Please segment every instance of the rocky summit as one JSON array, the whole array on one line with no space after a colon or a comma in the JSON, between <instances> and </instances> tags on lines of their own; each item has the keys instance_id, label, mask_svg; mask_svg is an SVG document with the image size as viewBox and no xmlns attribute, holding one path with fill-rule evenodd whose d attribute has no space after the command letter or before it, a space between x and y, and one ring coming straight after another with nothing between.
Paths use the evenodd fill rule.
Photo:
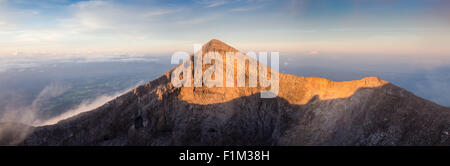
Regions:
<instances>
[{"instance_id":1,"label":"rocky summit","mask_svg":"<svg viewBox=\"0 0 450 166\"><path fill-rule=\"evenodd\" d=\"M324 78L302 77L279 73L279 88L277 96L273 98L261 98L261 93L266 88L249 86L241 87L175 87L171 82L172 70L157 79L135 88L98 108L61 121L56 124L32 128L22 140L13 144L24 145L148 145L154 146L179 145L450 145L450 109L418 97L411 93L386 81L373 77L364 78L360 80L340 82L331 81ZM226 52L240 52L234 48L218 40L212 40L202 47L202 52L217 51L226 59ZM250 71L246 70L245 76L247 81Z\"/></svg>"}]
</instances>

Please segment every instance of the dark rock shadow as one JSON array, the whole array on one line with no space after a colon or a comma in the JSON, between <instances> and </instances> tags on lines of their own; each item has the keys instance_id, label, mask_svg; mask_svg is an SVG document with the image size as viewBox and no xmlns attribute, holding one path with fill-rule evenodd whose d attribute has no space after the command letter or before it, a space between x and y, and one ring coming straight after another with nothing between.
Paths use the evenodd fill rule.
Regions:
<instances>
[{"instance_id":1,"label":"dark rock shadow","mask_svg":"<svg viewBox=\"0 0 450 166\"><path fill-rule=\"evenodd\" d=\"M190 146L203 145L213 146L218 145L446 145L450 144L448 133L450 129L450 111L446 108L425 100L391 84L373 88L359 88L351 97L322 100L317 96L312 98L307 104L301 105L290 104L287 100L279 97L267 99L261 98L259 93L249 96L240 97L224 103L205 105L194 104L181 100L177 96L177 92L163 93L163 100L158 100L158 96L154 92L142 98L130 92L114 100L95 110L85 113L51 126L38 127L21 145L186 145ZM139 88L145 92L159 85L155 84Z\"/></svg>"}]
</instances>

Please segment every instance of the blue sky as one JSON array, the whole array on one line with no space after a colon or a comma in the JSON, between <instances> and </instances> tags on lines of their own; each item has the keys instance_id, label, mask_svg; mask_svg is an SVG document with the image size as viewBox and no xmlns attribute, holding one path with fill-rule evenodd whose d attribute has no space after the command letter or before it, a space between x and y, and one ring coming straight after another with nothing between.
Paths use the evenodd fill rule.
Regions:
<instances>
[{"instance_id":1,"label":"blue sky","mask_svg":"<svg viewBox=\"0 0 450 166\"><path fill-rule=\"evenodd\" d=\"M450 29L450 2L443 0L228 0L195 0L187 1L165 0L99 1L43 0L0 0L0 56L7 56L23 54L35 55L54 54L77 54L104 53L169 54L175 51L190 51L193 43L203 43L213 38L222 40L242 50L275 51L292 55L318 55L322 54L349 55L363 55L370 58L376 55L388 57L393 55L405 59L412 59L442 61L449 57Z\"/></svg>"}]
</instances>

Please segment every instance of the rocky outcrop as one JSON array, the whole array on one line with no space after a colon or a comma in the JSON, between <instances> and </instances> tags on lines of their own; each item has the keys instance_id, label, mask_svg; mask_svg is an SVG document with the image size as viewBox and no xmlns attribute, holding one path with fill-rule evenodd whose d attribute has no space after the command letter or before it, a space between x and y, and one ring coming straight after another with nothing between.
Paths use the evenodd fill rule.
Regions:
<instances>
[{"instance_id":1,"label":"rocky outcrop","mask_svg":"<svg viewBox=\"0 0 450 166\"><path fill-rule=\"evenodd\" d=\"M260 87L180 87L176 88L170 83L171 71L159 78L136 88L96 109L59 122L54 125L38 127L19 145L449 145L450 119L449 109L418 97L409 92L390 83L374 77L370 77L355 81L335 82L323 78L301 77L279 73L280 83L278 96L274 98L260 98L260 92L265 89ZM218 51L222 53L237 50L217 40L213 40L203 46L203 51Z\"/></svg>"}]
</instances>

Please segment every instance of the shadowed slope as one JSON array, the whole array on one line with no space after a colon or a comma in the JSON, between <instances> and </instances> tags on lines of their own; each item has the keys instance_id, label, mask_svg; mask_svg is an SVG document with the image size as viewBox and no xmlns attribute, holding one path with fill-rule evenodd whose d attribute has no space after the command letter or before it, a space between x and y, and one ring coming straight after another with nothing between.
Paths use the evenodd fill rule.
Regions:
<instances>
[{"instance_id":1,"label":"shadowed slope","mask_svg":"<svg viewBox=\"0 0 450 166\"><path fill-rule=\"evenodd\" d=\"M258 93L250 96L244 96L224 103L204 105L195 104L180 100L177 96L178 91L174 89L166 89L155 83L137 91L146 93L129 93L117 99L98 109L61 122L56 125L37 128L33 134L22 145L445 145L449 145L448 135L450 114L445 108L417 97L393 85L389 84L374 88L361 88L348 98L339 98L321 101L317 95L304 105L291 104L286 100L280 97L269 99L261 99ZM157 81L168 81L163 77Z\"/></svg>"},{"instance_id":2,"label":"shadowed slope","mask_svg":"<svg viewBox=\"0 0 450 166\"><path fill-rule=\"evenodd\" d=\"M119 97L92 111L84 113L50 126L38 127L21 145L449 145L450 116L449 109L417 97L410 93L385 81L372 77L356 81L336 82L322 78L300 77L280 73L280 91L277 97L268 99L260 98L260 93L263 88L238 87L226 88L193 88L185 87L175 88L170 82L171 70L166 74ZM208 50L230 50L232 48L219 41L213 40L202 48Z\"/></svg>"}]
</instances>

